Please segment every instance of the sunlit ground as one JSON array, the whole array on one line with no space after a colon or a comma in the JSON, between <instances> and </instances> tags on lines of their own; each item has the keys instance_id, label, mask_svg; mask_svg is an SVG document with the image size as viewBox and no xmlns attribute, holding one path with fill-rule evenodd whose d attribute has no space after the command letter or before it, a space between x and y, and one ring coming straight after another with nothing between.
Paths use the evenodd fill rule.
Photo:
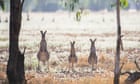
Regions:
<instances>
[{"instance_id":1,"label":"sunlit ground","mask_svg":"<svg viewBox=\"0 0 140 84\"><path fill-rule=\"evenodd\" d=\"M87 11L82 14L81 22L76 21L74 13L62 12L60 11L56 13L29 13L30 17L30 21L27 21L27 14L23 12L22 25L20 36L20 47L22 52L25 45L27 48L25 55L25 63L26 79L28 80L28 84L113 84L113 78L114 60L116 45L116 34L117 30L116 21L116 12L91 12ZM140 55L140 12L126 12L122 11L121 14L121 20L122 34L124 35L123 40L124 51L121 51L121 63L125 61L125 65L122 71L130 70L135 71L137 70L133 61ZM3 72L5 72L6 68L5 64L6 64L8 59L9 31L9 23L4 22L9 15L8 14L0 13L1 17L0 30L0 62L1 60L0 71L1 69L0 79L4 80L6 77ZM36 68L38 63L36 55L39 49L39 44L41 37L40 30L47 31L46 38L48 46L48 50L50 53L50 73L40 74L36 72ZM98 58L98 69L92 73L90 71L90 67L87 61L89 55L90 43L89 38L93 39L97 38L96 45ZM65 71L67 71L68 65L68 59L70 47L70 41L72 41L75 40L76 42L75 46L77 55L79 60L75 67L76 73L72 73L66 74ZM121 83L123 84L124 80L126 79L128 75L123 75L125 76L121 76ZM30 69L29 71L29 67L31 67ZM137 84L139 84L139 80L138 82Z\"/></svg>"}]
</instances>

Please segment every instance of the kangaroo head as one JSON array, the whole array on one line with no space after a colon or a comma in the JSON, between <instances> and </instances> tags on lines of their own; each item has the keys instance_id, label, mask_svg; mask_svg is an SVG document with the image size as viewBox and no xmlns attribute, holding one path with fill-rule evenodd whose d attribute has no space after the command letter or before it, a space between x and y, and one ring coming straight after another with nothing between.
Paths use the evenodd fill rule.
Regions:
<instances>
[{"instance_id":1,"label":"kangaroo head","mask_svg":"<svg viewBox=\"0 0 140 84\"><path fill-rule=\"evenodd\" d=\"M45 35L47 31L44 32L44 34L42 30L41 29L40 33L41 31L42 39L45 39Z\"/></svg>"},{"instance_id":2,"label":"kangaroo head","mask_svg":"<svg viewBox=\"0 0 140 84\"><path fill-rule=\"evenodd\" d=\"M89 39L91 43L91 47L94 47L95 45L96 37L94 40L90 39Z\"/></svg>"},{"instance_id":3,"label":"kangaroo head","mask_svg":"<svg viewBox=\"0 0 140 84\"><path fill-rule=\"evenodd\" d=\"M70 51L72 56L75 55L75 48L74 47L75 41L71 42L70 41L71 46L71 50Z\"/></svg>"},{"instance_id":4,"label":"kangaroo head","mask_svg":"<svg viewBox=\"0 0 140 84\"><path fill-rule=\"evenodd\" d=\"M70 41L71 47L74 47L75 41L71 42Z\"/></svg>"}]
</instances>

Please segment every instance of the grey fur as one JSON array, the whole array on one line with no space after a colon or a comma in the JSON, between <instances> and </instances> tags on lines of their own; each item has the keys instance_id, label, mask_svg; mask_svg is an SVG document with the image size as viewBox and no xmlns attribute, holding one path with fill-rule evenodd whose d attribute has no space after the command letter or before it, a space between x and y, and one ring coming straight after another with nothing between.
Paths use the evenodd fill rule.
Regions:
<instances>
[{"instance_id":1,"label":"grey fur","mask_svg":"<svg viewBox=\"0 0 140 84\"><path fill-rule=\"evenodd\" d=\"M71 46L70 55L68 58L69 64L69 70L70 68L70 64L72 64L72 70L74 70L74 63L77 63L78 59L76 55L74 44L75 44L75 41L71 42L70 41Z\"/></svg>"},{"instance_id":2,"label":"grey fur","mask_svg":"<svg viewBox=\"0 0 140 84\"><path fill-rule=\"evenodd\" d=\"M97 65L97 61L98 59L96 54L96 50L95 43L96 39L92 40L93 39L90 39L91 45L90 50L90 54L88 60L88 62L91 66L92 64L92 71L94 69L94 65Z\"/></svg>"},{"instance_id":3,"label":"grey fur","mask_svg":"<svg viewBox=\"0 0 140 84\"><path fill-rule=\"evenodd\" d=\"M48 62L50 57L49 53L47 49L47 43L45 37L45 35L47 31L46 30L43 34L43 31L40 31L42 38L40 44L40 48L38 54L37 52L37 57L39 62L38 65L39 70L40 68L40 61L43 62L44 66L46 64L46 60ZM49 63L48 65L48 70L49 68Z\"/></svg>"}]
</instances>

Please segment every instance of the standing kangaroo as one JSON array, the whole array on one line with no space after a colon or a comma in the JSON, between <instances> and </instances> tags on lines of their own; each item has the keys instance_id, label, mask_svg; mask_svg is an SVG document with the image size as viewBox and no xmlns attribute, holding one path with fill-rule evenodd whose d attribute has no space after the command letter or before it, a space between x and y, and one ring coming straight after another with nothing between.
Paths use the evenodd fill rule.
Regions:
<instances>
[{"instance_id":1,"label":"standing kangaroo","mask_svg":"<svg viewBox=\"0 0 140 84\"><path fill-rule=\"evenodd\" d=\"M93 39L95 40L90 39L91 42L90 53L88 60L88 62L91 66L92 64L92 72L94 69L94 65L97 65L97 57L96 52L95 43L96 39Z\"/></svg>"},{"instance_id":2,"label":"standing kangaroo","mask_svg":"<svg viewBox=\"0 0 140 84\"><path fill-rule=\"evenodd\" d=\"M48 65L47 68L49 72L49 62L48 61L50 57L47 49L47 43L45 39L45 35L47 31L46 30L43 34L43 31L40 31L42 36L41 42L40 43L40 47L39 51L37 55L38 61L38 68L40 71L40 61L42 61L45 66L47 60Z\"/></svg>"},{"instance_id":3,"label":"standing kangaroo","mask_svg":"<svg viewBox=\"0 0 140 84\"><path fill-rule=\"evenodd\" d=\"M71 46L70 55L68 58L69 64L69 71L70 69L70 64L73 64L71 65L72 67L72 71L74 71L74 63L77 63L77 59L78 61L76 54L74 46L75 42L75 41L71 42L70 41Z\"/></svg>"}]
</instances>

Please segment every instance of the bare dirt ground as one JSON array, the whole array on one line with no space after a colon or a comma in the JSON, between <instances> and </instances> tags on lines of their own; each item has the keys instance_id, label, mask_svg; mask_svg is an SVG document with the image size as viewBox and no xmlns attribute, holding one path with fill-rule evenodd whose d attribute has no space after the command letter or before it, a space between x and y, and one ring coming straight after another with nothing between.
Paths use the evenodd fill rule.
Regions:
<instances>
[{"instance_id":1,"label":"bare dirt ground","mask_svg":"<svg viewBox=\"0 0 140 84\"><path fill-rule=\"evenodd\" d=\"M80 22L76 22L74 13L69 14L66 12L58 12L56 13L30 13L30 19L31 20L27 21L26 13L23 13L22 27L20 34L20 48L22 52L24 46L28 47L25 54L25 65L26 77L28 84L113 84L113 80L114 74L113 75L114 65L114 60L116 45L116 12L87 12L82 14L82 18ZM121 51L121 63L123 62L125 63L124 67L121 71L126 71L128 70L135 71L137 70L134 64L134 60L140 56L140 15L139 17L140 12L125 12L121 12L121 16L122 34L124 35L123 39L124 51ZM5 81L6 77L5 73L6 69L6 66L8 58L8 50L9 40L8 42L9 37L8 32L9 34L9 23L5 22L6 17L10 16L7 13L5 14L2 13L1 15L0 32L0 79ZM47 30L46 38L48 46L48 50L50 53L50 72L46 73L38 73L37 70L38 61L36 56L39 49L39 44L41 37L40 30ZM93 39L97 38L96 45L98 58L98 69L92 72L90 66L87 61L89 55L90 43L89 38ZM70 41L74 40L76 41L75 47L76 49L76 53L78 57L78 62L75 66L76 72L67 73L68 67L68 58L70 51ZM121 84L123 84L124 80L129 75L121 76ZM139 80L136 84L140 84ZM46 67L47 66L41 66Z\"/></svg>"}]
</instances>

